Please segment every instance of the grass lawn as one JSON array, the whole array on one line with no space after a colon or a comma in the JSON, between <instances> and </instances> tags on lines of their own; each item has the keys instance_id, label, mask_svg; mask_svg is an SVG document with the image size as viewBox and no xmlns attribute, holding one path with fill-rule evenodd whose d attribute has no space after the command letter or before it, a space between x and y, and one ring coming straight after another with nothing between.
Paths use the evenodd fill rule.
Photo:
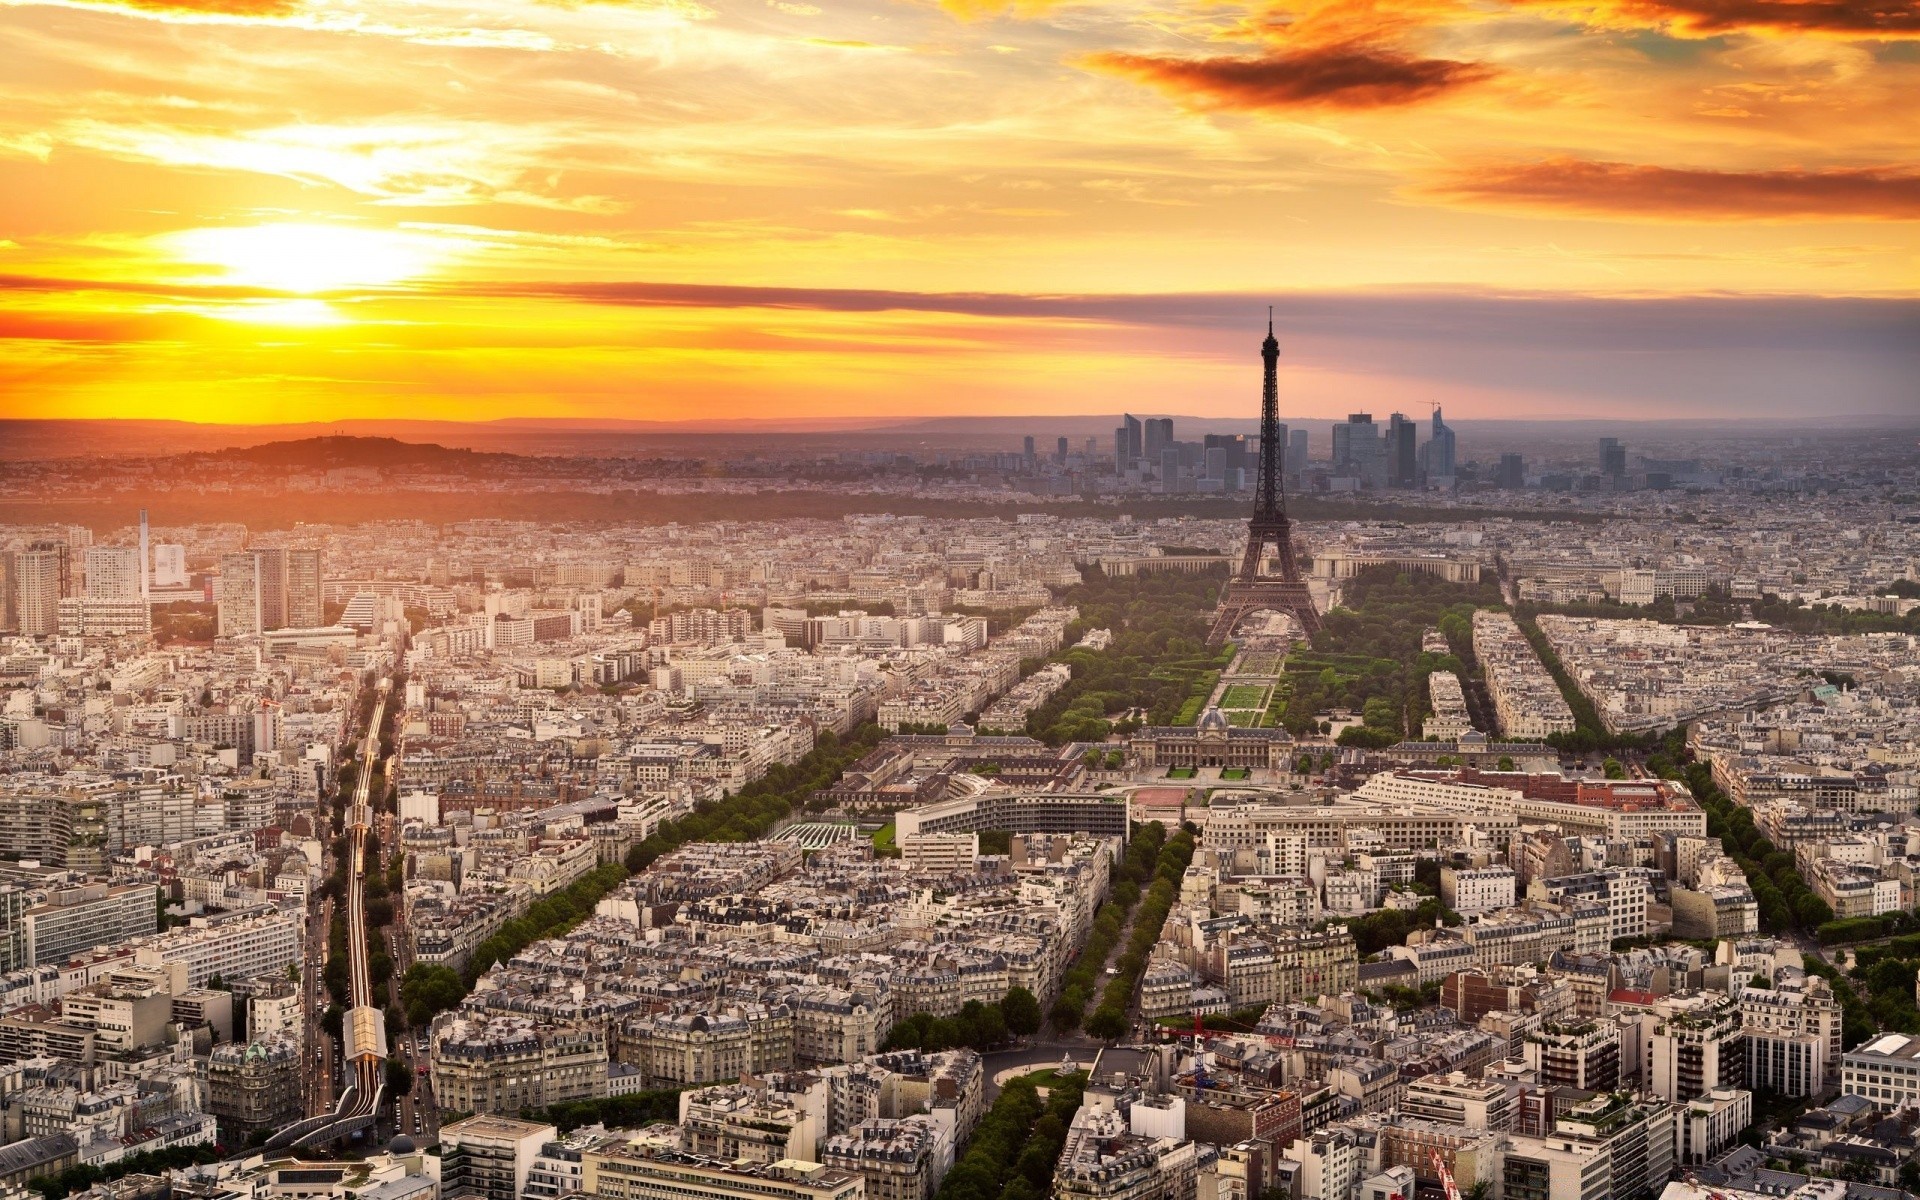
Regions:
<instances>
[{"instance_id":1,"label":"grass lawn","mask_svg":"<svg viewBox=\"0 0 1920 1200\"><path fill-rule=\"evenodd\" d=\"M1226 768L1221 771L1221 777L1222 781L1233 780L1246 780L1251 773L1247 768Z\"/></svg>"},{"instance_id":2,"label":"grass lawn","mask_svg":"<svg viewBox=\"0 0 1920 1200\"><path fill-rule=\"evenodd\" d=\"M876 851L882 852L889 851L895 848L895 825L892 821L873 833L872 838Z\"/></svg>"},{"instance_id":3,"label":"grass lawn","mask_svg":"<svg viewBox=\"0 0 1920 1200\"><path fill-rule=\"evenodd\" d=\"M1185 780L1194 778L1196 774L1196 769L1191 767L1173 767L1168 769L1167 778Z\"/></svg>"},{"instance_id":4,"label":"grass lawn","mask_svg":"<svg viewBox=\"0 0 1920 1200\"><path fill-rule=\"evenodd\" d=\"M1224 709L1235 709L1256 710L1264 708L1268 698L1266 686L1257 684L1233 684L1226 688L1219 705Z\"/></svg>"}]
</instances>

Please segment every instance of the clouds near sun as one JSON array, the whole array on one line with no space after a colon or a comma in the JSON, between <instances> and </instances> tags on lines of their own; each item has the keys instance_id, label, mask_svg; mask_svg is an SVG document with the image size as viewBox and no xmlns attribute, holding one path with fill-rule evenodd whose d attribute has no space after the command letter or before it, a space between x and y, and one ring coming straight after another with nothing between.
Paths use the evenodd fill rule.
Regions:
<instances>
[{"instance_id":1,"label":"clouds near sun","mask_svg":"<svg viewBox=\"0 0 1920 1200\"><path fill-rule=\"evenodd\" d=\"M1625 385L1602 396L1580 382L1598 351L1575 335L1566 371L1471 336L1438 347L1421 332L1486 296L1518 297L1491 317L1545 338L1580 325L1547 298L1620 300L1654 328L1703 296L1756 295L1825 307L1807 327L1834 342L1848 321L1901 326L1914 293L1920 229L1910 96L1920 93L1919 0L743 0L0 0L0 414L235 409L262 395L296 415L325 415L327 403L489 416L649 403L882 412L965 406L1235 410L1233 313L1295 295L1303 394L1333 410L1445 396L1451 405L1629 403ZM1911 365L1878 337L1820 361L1883 401ZM1688 342L1629 383L1654 397L1733 355ZM1439 297L1423 308L1392 302L1320 327L1311 315L1353 298Z\"/></svg>"}]
</instances>

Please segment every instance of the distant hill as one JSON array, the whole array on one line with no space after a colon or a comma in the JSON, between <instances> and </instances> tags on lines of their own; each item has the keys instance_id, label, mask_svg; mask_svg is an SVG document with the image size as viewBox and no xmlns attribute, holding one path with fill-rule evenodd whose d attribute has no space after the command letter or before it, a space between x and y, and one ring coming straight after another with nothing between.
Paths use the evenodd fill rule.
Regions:
<instances>
[{"instance_id":1,"label":"distant hill","mask_svg":"<svg viewBox=\"0 0 1920 1200\"><path fill-rule=\"evenodd\" d=\"M334 435L266 443L248 447L233 447L203 453L203 457L224 461L245 462L263 466L293 467L317 470L357 467L387 468L402 467L457 471L521 461L517 455L447 447L436 443L412 443L389 437Z\"/></svg>"}]
</instances>

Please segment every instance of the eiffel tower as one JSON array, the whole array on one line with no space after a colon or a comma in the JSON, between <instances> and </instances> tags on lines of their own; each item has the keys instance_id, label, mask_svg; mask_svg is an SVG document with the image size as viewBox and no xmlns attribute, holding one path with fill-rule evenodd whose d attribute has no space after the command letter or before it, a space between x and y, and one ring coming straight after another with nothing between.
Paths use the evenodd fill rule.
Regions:
<instances>
[{"instance_id":1,"label":"eiffel tower","mask_svg":"<svg viewBox=\"0 0 1920 1200\"><path fill-rule=\"evenodd\" d=\"M1264 365L1259 474L1247 545L1239 571L1223 589L1208 643L1217 645L1225 641L1248 614L1262 609L1289 613L1309 637L1320 628L1320 620L1298 568L1291 533L1291 523L1285 510L1281 463L1285 448L1279 444L1277 412L1277 364L1280 352L1269 311L1269 329L1261 350ZM1262 572L1267 546L1273 546L1279 562L1279 575L1267 575Z\"/></svg>"}]
</instances>

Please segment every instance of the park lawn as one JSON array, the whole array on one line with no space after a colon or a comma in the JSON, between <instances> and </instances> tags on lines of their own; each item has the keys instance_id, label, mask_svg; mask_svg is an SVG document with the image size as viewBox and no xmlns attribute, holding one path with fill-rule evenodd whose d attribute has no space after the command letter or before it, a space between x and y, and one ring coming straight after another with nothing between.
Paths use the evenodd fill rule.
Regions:
<instances>
[{"instance_id":1,"label":"park lawn","mask_svg":"<svg viewBox=\"0 0 1920 1200\"><path fill-rule=\"evenodd\" d=\"M876 851L883 852L892 850L895 846L895 826L894 822L890 822L873 833L872 838Z\"/></svg>"},{"instance_id":2,"label":"park lawn","mask_svg":"<svg viewBox=\"0 0 1920 1200\"><path fill-rule=\"evenodd\" d=\"M1185 780L1194 778L1196 774L1196 769L1192 767L1173 767L1168 770L1167 778Z\"/></svg>"},{"instance_id":3,"label":"park lawn","mask_svg":"<svg viewBox=\"0 0 1920 1200\"><path fill-rule=\"evenodd\" d=\"M1219 706L1224 709L1262 709L1267 701L1267 686L1262 684L1234 684L1227 686Z\"/></svg>"},{"instance_id":4,"label":"park lawn","mask_svg":"<svg viewBox=\"0 0 1920 1200\"><path fill-rule=\"evenodd\" d=\"M1245 768L1234 767L1221 770L1221 779L1225 781L1232 780L1236 781L1249 779L1250 771Z\"/></svg>"}]
</instances>

